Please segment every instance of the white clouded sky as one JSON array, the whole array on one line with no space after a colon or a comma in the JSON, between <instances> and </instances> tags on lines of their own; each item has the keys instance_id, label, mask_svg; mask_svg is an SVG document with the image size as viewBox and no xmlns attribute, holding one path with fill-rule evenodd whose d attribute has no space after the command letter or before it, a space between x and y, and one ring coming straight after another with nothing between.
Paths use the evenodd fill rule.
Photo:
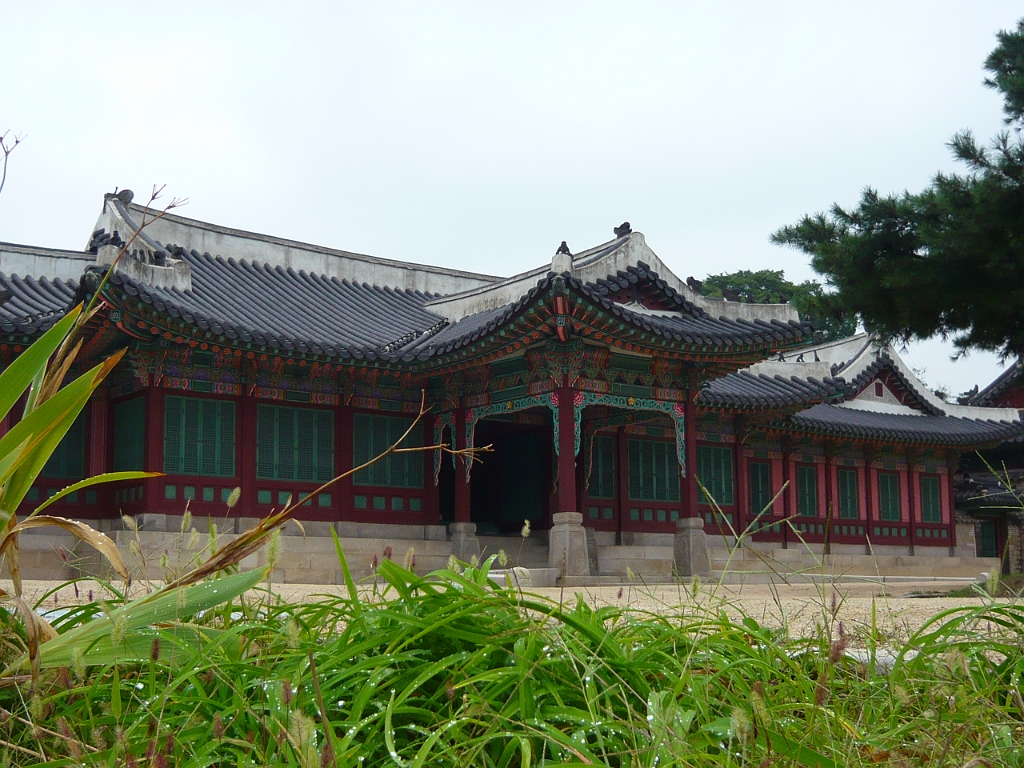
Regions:
<instances>
[{"instance_id":1,"label":"white clouded sky","mask_svg":"<svg viewBox=\"0 0 1024 768\"><path fill-rule=\"evenodd\" d=\"M957 170L944 143L964 127L987 139L1002 127L999 95L983 87L982 61L995 45L995 32L1014 26L1023 8L1012 2L532 3L0 3L4 43L0 51L0 128L27 136L14 155L0 205L0 240L74 249L83 248L106 191L130 186L142 198L154 183L192 202L179 213L197 219L376 255L506 275L543 264L564 238L575 251L610 239L612 226L627 218L675 272L684 278L740 269L783 268L790 280L812 278L805 255L770 245L770 232L835 202L852 205L868 184L885 192L920 189L937 170ZM930 342L913 346L906 356L932 386L945 385L955 393L992 380L1000 371L994 356L978 353L952 365L948 346Z\"/></svg>"}]
</instances>

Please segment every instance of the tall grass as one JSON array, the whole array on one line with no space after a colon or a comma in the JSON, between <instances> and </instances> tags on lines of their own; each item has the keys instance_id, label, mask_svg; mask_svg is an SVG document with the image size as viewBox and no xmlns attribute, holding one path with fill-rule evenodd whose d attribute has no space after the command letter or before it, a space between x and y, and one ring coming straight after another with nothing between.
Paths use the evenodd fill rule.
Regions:
<instances>
[{"instance_id":1,"label":"tall grass","mask_svg":"<svg viewBox=\"0 0 1024 768\"><path fill-rule=\"evenodd\" d=\"M582 601L566 606L495 584L487 577L491 561L420 576L386 559L378 569L378 585L369 592L348 581L345 594L286 604L258 591L197 612L198 601L181 604L178 620L153 627L113 628L92 640L94 651L69 651L67 658L43 657L42 681L34 695L15 683L0 690L0 747L5 765L229 766L469 766L598 765L620 766L905 765L1024 765L1021 634L1024 608L992 604L941 613L897 649L891 670L851 658L841 631L794 639L747 616L737 621L690 601L676 610L652 613L614 608L593 609ZM58 633L71 636L117 605L91 603L53 620ZM4 652L11 660L26 647L23 625L7 621ZM191 589L240 591L241 574L196 584Z\"/></svg>"}]
</instances>

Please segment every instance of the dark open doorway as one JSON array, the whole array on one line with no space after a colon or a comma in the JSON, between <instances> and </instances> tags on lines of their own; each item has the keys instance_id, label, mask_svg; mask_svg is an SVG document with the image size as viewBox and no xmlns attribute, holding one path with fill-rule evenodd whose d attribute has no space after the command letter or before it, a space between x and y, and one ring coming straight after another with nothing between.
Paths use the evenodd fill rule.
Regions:
<instances>
[{"instance_id":1,"label":"dark open doorway","mask_svg":"<svg viewBox=\"0 0 1024 768\"><path fill-rule=\"evenodd\" d=\"M529 519L534 528L548 527L553 448L551 423L530 424L486 419L476 424L475 445L493 445L494 452L482 456L483 462L473 467L471 487L471 521L476 523L478 535L495 534L519 531L525 520Z\"/></svg>"}]
</instances>

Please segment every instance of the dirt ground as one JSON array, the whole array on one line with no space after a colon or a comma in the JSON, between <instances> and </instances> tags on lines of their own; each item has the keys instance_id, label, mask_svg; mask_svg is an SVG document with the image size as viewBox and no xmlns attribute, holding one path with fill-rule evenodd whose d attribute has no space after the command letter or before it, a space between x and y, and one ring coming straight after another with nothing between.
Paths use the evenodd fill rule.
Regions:
<instances>
[{"instance_id":1,"label":"dirt ground","mask_svg":"<svg viewBox=\"0 0 1024 768\"><path fill-rule=\"evenodd\" d=\"M640 612L689 612L699 607L724 612L735 618L745 615L772 627L786 626L791 634L806 636L815 632L816 627L826 625L834 610L835 620L843 622L845 632L855 637L866 636L871 626L873 604L877 630L894 640L905 638L938 613L951 609L981 605L984 598L938 596L966 586L964 581L931 581L886 583L849 581L830 584L726 585L702 585L694 595L689 585L636 585L535 589L531 591L557 601L574 602L577 594L594 606L615 605ZM64 587L45 598L45 607L57 607L107 596L102 587L95 582L80 582L76 593L74 587ZM273 590L284 600L302 600L316 594L339 594L343 587L327 585L274 584ZM35 602L59 585L55 582L27 581L24 585L24 593L29 602ZM146 585L134 584L131 593L140 594L147 589ZM10 582L0 580L0 588L10 591Z\"/></svg>"}]
</instances>

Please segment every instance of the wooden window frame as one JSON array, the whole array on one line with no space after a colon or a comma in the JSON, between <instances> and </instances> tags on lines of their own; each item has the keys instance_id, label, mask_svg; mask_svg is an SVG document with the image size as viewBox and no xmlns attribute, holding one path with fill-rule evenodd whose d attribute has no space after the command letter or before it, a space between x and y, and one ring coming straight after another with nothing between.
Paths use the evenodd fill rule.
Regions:
<instances>
[{"instance_id":1,"label":"wooden window frame","mask_svg":"<svg viewBox=\"0 0 1024 768\"><path fill-rule=\"evenodd\" d=\"M353 466L359 466L389 448L411 425L413 418L408 416L367 411L352 413L352 428ZM413 453L392 454L366 469L352 476L352 484L359 487L421 490L426 488L426 476L425 457L428 453ZM359 443L362 430L375 423L387 425L386 435L381 436L373 433L368 446L362 447ZM409 441L401 447L416 447L423 444L423 426L421 422L409 437ZM399 474L405 474L405 482L396 482L394 478ZM411 472L419 474L413 481L408 479ZM399 465L405 467L400 473Z\"/></svg>"},{"instance_id":2,"label":"wooden window frame","mask_svg":"<svg viewBox=\"0 0 1024 768\"><path fill-rule=\"evenodd\" d=\"M334 465L336 448L334 435L335 429L335 413L330 409L259 403L256 408L256 449L255 472L256 480L322 484L332 479L335 474ZM300 439L304 427L314 429L308 465L313 468L309 477L300 477L301 468L306 465L303 461ZM265 431L269 426L267 419L272 415L274 433L272 443L265 448ZM292 426L294 430L291 444L281 440L281 426ZM293 420L291 425L281 423L284 414L289 414ZM299 420L304 415L314 420L310 424L302 425ZM282 476L282 466L291 467L291 473ZM272 458L265 456L264 450L272 450ZM282 458L286 452L291 454L286 463ZM265 470L272 464L274 468L272 475Z\"/></svg>"},{"instance_id":3,"label":"wooden window frame","mask_svg":"<svg viewBox=\"0 0 1024 768\"><path fill-rule=\"evenodd\" d=\"M630 501L678 504L681 498L681 493L675 443L670 441L634 438L627 440L627 479L628 497ZM661 474L655 474L651 486L652 492L648 495L643 495L646 491L642 477L639 477L634 467L634 455L643 463L643 454L646 445L650 446L649 464ZM640 475L644 474L641 467Z\"/></svg>"},{"instance_id":4,"label":"wooden window frame","mask_svg":"<svg viewBox=\"0 0 1024 768\"><path fill-rule=\"evenodd\" d=\"M590 472L587 494L589 498L605 500L615 500L617 493L616 462L616 450L614 437L610 435L594 435L589 458L590 462L589 468ZM605 480L609 481L610 489L605 487ZM606 447L599 453L599 446Z\"/></svg>"},{"instance_id":5,"label":"wooden window frame","mask_svg":"<svg viewBox=\"0 0 1024 768\"><path fill-rule=\"evenodd\" d=\"M890 523L902 521L902 517L900 481L900 473L897 471L878 471L876 477L878 492L878 518L880 522ZM886 500L883 488L890 481L894 484L895 494L895 503L896 517L887 516L886 507ZM893 501L890 497L889 502Z\"/></svg>"},{"instance_id":6,"label":"wooden window frame","mask_svg":"<svg viewBox=\"0 0 1024 768\"><path fill-rule=\"evenodd\" d=\"M112 433L112 471L140 471L145 469L148 399L145 392L139 392L114 403L111 409ZM126 426L120 423L127 407L138 408L141 421L136 434L132 435ZM126 453L126 445L131 446L131 453ZM126 437L136 438L126 442Z\"/></svg>"},{"instance_id":7,"label":"wooden window frame","mask_svg":"<svg viewBox=\"0 0 1024 768\"><path fill-rule=\"evenodd\" d=\"M710 493L719 508L734 508L736 504L736 472L735 451L733 445L709 444L696 445L697 473L701 483ZM702 506L711 506L711 501L702 487L698 489L698 503ZM718 459L727 458L728 462L716 461L711 461L711 473L705 473L706 458L711 451ZM726 462L728 466L728 477L720 477L718 474ZM707 479L704 474L711 474Z\"/></svg>"},{"instance_id":8,"label":"wooden window frame","mask_svg":"<svg viewBox=\"0 0 1024 768\"><path fill-rule=\"evenodd\" d=\"M857 468L839 465L836 469L836 493L839 511L838 520L861 520L860 490L859 486L860 480ZM843 477L852 478L853 508L853 514L847 514L848 510L845 503L847 499L847 492L851 488L844 488Z\"/></svg>"},{"instance_id":9,"label":"wooden window frame","mask_svg":"<svg viewBox=\"0 0 1024 768\"><path fill-rule=\"evenodd\" d=\"M747 461L748 487L749 503L750 507L749 512L752 517L756 517L764 512L766 517L772 514L773 487L772 478L772 465L770 460L752 460ZM758 499L758 503L755 504L755 488L764 478L758 478L758 483L755 483L754 471L756 467L759 471L763 469L767 477L767 498L763 499L764 503L761 503L762 499ZM758 490L757 496L761 495Z\"/></svg>"},{"instance_id":10,"label":"wooden window frame","mask_svg":"<svg viewBox=\"0 0 1024 768\"><path fill-rule=\"evenodd\" d=\"M919 476L918 490L920 498L920 511L919 509L920 522L928 524L941 524L943 519L942 498L942 479L940 475L931 473L921 473ZM925 516L926 510L926 503L925 484L926 480L930 483L934 483L935 511L938 515L933 519L929 519Z\"/></svg>"},{"instance_id":11,"label":"wooden window frame","mask_svg":"<svg viewBox=\"0 0 1024 768\"><path fill-rule=\"evenodd\" d=\"M163 441L163 470L167 475L228 478L237 476L238 460L238 409L234 400L223 398L200 397L191 395L165 395L163 405L164 428ZM192 440L187 433L190 407L196 409L198 435ZM181 408L178 415L179 424L174 427L171 423L172 407L179 403ZM188 454L194 441L196 447L195 468L189 467ZM213 471L204 471L207 450L212 451ZM206 418L213 416L212 441L205 427ZM230 437L224 434L225 420L230 412ZM230 455L226 455L225 448L229 448Z\"/></svg>"},{"instance_id":12,"label":"wooden window frame","mask_svg":"<svg viewBox=\"0 0 1024 768\"><path fill-rule=\"evenodd\" d=\"M816 464L798 463L795 468L796 502L796 508L799 518L819 518L818 468ZM812 481L813 493L810 497L805 496L804 482L802 476L806 476L809 471ZM813 499L813 513L809 514L805 512L803 501L808 498Z\"/></svg>"}]
</instances>

